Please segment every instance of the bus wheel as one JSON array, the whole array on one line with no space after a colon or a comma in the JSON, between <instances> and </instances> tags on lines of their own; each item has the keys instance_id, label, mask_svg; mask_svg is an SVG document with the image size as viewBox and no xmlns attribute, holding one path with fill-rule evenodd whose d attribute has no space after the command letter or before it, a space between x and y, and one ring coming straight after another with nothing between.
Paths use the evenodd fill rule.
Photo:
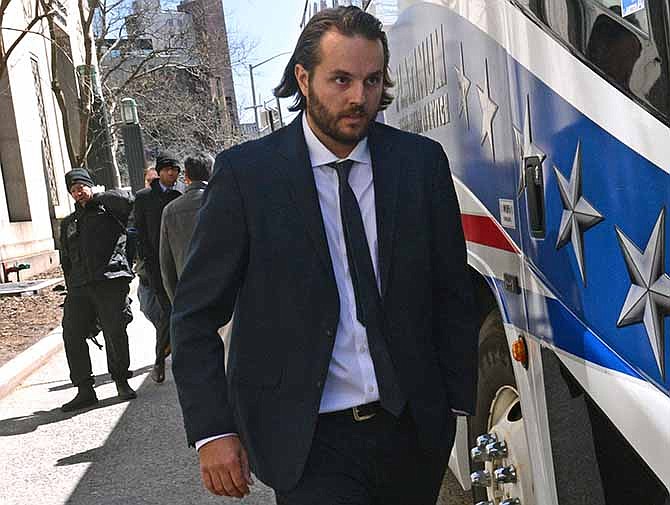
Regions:
<instances>
[{"instance_id":1,"label":"bus wheel","mask_svg":"<svg viewBox=\"0 0 670 505\"><path fill-rule=\"evenodd\" d=\"M480 331L479 383L476 415L469 419L468 433L471 445L471 479L474 502L480 505L534 505L532 475L530 470L528 449L523 416L504 329L499 312L495 309L485 319Z\"/></svg>"}]
</instances>

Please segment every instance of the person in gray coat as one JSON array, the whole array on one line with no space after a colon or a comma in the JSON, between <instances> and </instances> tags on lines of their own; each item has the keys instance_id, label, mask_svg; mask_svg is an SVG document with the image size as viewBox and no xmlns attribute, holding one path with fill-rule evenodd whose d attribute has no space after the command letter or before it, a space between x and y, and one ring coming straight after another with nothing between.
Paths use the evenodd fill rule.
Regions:
<instances>
[{"instance_id":1,"label":"person in gray coat","mask_svg":"<svg viewBox=\"0 0 670 505\"><path fill-rule=\"evenodd\" d=\"M174 298L176 285L184 266L196 220L213 163L211 156L198 153L186 158L184 162L185 179L188 186L184 194L167 205L163 210L160 233L159 259L163 285L171 302Z\"/></svg>"}]
</instances>

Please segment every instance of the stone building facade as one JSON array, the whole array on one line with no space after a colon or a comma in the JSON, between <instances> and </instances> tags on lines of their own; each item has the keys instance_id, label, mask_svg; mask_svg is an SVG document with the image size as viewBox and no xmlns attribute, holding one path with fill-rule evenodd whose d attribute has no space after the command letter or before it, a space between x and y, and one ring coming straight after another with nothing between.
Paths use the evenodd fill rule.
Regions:
<instances>
[{"instance_id":1,"label":"stone building facade","mask_svg":"<svg viewBox=\"0 0 670 505\"><path fill-rule=\"evenodd\" d=\"M22 263L31 264L29 274L35 274L59 263L56 249L60 220L71 212L73 204L64 182L64 173L70 169L61 114L51 89L51 45L48 41L48 28L45 22L37 24L19 44L8 60L7 70L0 80L0 282L8 282L3 268ZM56 13L55 18L58 49L57 77L64 92L66 104L74 118L77 109L78 81L76 68L84 63L82 31L78 21L78 8L75 0L59 0L55 2ZM9 48L33 15L34 2L11 1L2 24L15 30L2 30L3 47ZM70 128L79 128L75 120Z\"/></svg>"},{"instance_id":2,"label":"stone building facade","mask_svg":"<svg viewBox=\"0 0 670 505\"><path fill-rule=\"evenodd\" d=\"M240 124L234 87L231 58L223 6L221 0L188 0L179 4L178 11L191 14L193 30L197 46L202 48L204 57L210 72L210 88L212 95L212 99L216 100L223 112L223 116L233 130L239 129Z\"/></svg>"}]
</instances>

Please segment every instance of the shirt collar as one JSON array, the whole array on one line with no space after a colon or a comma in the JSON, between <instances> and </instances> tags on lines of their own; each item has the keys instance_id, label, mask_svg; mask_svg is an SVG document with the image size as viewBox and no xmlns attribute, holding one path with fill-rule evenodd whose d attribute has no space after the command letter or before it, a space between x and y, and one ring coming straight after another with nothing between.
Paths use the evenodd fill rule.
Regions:
<instances>
[{"instance_id":1,"label":"shirt collar","mask_svg":"<svg viewBox=\"0 0 670 505\"><path fill-rule=\"evenodd\" d=\"M312 168L314 168L341 160L334 154L319 140L310 127L306 117L307 113L303 111L302 118L302 123L305 140ZM352 151L346 158L355 162L365 164L371 164L370 154L367 137L361 139Z\"/></svg>"},{"instance_id":2,"label":"shirt collar","mask_svg":"<svg viewBox=\"0 0 670 505\"><path fill-rule=\"evenodd\" d=\"M163 185L159 180L159 185L162 191L165 192L171 189L174 189L174 186L170 187Z\"/></svg>"}]
</instances>

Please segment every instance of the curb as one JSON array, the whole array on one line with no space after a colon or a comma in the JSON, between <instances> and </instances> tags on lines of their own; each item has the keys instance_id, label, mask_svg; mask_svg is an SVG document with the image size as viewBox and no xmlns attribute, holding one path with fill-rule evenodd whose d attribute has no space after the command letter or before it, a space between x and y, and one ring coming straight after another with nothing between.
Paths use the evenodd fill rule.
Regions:
<instances>
[{"instance_id":1,"label":"curb","mask_svg":"<svg viewBox=\"0 0 670 505\"><path fill-rule=\"evenodd\" d=\"M24 380L43 365L55 354L63 348L62 328L59 326L39 341L16 356L0 368L0 399L6 396L10 393Z\"/></svg>"}]
</instances>

